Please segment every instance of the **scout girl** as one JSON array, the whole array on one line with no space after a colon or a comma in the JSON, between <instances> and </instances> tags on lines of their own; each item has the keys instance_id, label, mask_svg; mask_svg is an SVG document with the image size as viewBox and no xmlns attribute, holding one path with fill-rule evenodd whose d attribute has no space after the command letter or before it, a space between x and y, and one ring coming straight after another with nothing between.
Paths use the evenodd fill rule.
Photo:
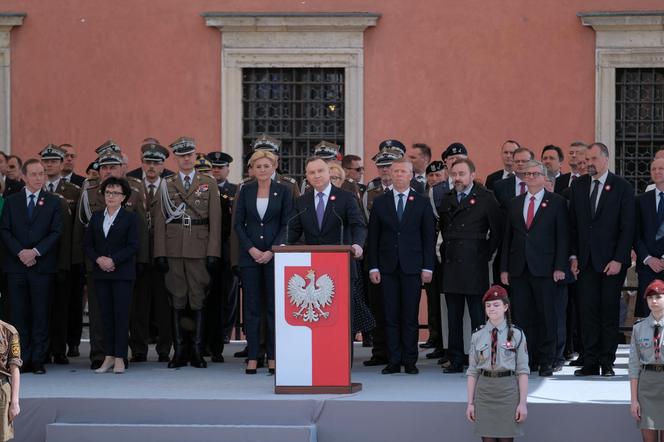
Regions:
<instances>
[{"instance_id":1,"label":"scout girl","mask_svg":"<svg viewBox=\"0 0 664 442\"><path fill-rule=\"evenodd\" d=\"M22 364L21 355L21 349L18 332L14 327L7 323L0 321L0 442L8 441L14 437L13 421L20 412L19 399L20 374L19 370Z\"/></svg>"}]
</instances>

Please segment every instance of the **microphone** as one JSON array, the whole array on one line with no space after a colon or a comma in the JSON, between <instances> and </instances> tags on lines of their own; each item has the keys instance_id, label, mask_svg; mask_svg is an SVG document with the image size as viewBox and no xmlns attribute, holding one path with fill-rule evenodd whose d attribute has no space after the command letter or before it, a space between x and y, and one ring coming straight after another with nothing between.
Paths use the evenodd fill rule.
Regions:
<instances>
[{"instance_id":1,"label":"microphone","mask_svg":"<svg viewBox=\"0 0 664 442\"><path fill-rule=\"evenodd\" d=\"M293 220L301 215L305 212L307 211L308 207L305 207L287 220L286 231L286 237L284 243L284 244L288 244L289 240L289 230L290 224Z\"/></svg>"},{"instance_id":2,"label":"microphone","mask_svg":"<svg viewBox=\"0 0 664 442\"><path fill-rule=\"evenodd\" d=\"M340 240L339 244L342 245L344 244L344 224L343 220L336 211L335 209L335 205L332 205L331 208L333 213L337 218L340 222Z\"/></svg>"}]
</instances>

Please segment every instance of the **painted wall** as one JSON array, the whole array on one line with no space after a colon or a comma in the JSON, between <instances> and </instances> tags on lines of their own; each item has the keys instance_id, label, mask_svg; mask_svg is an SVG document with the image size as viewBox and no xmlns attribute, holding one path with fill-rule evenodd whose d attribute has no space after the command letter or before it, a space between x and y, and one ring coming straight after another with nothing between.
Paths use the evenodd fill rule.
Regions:
<instances>
[{"instance_id":1,"label":"painted wall","mask_svg":"<svg viewBox=\"0 0 664 442\"><path fill-rule=\"evenodd\" d=\"M24 24L11 33L12 152L26 158L35 155L45 144L70 142L79 148L78 170L94 158L94 148L110 137L119 142L129 154L132 165L138 164L139 141L150 135L167 144L182 134L194 136L204 151L220 148L220 38L218 29L206 27L200 13L207 11L276 12L364 11L382 13L377 27L366 30L365 39L365 157L370 158L383 138L398 138L407 144L425 142L433 146L436 158L452 141L461 141L468 147L482 177L499 166L499 145L510 137L538 150L548 142L564 146L576 139L592 141L594 132L594 30L582 26L575 14L580 11L661 9L661 0L554 0L533 2L526 0L232 0L224 1L202 0L52 0L1 0L0 11L27 12ZM367 175L375 176L370 166Z\"/></svg>"}]
</instances>

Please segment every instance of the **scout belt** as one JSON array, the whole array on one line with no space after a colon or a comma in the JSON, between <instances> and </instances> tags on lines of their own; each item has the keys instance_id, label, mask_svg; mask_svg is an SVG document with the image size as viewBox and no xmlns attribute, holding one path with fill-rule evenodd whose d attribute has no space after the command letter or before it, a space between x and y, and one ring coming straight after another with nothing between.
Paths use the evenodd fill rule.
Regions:
<instances>
[{"instance_id":1,"label":"scout belt","mask_svg":"<svg viewBox=\"0 0 664 442\"><path fill-rule=\"evenodd\" d=\"M186 226L192 225L208 225L209 223L209 218L201 219L192 219L188 217L186 218L182 218L174 219L169 222L169 224L182 224Z\"/></svg>"},{"instance_id":2,"label":"scout belt","mask_svg":"<svg viewBox=\"0 0 664 442\"><path fill-rule=\"evenodd\" d=\"M482 376L496 378L506 377L515 375L515 372L511 370L502 370L498 371L484 370L480 370L480 373Z\"/></svg>"},{"instance_id":3,"label":"scout belt","mask_svg":"<svg viewBox=\"0 0 664 442\"><path fill-rule=\"evenodd\" d=\"M660 364L646 364L641 366L641 368L646 371L652 371L657 372L664 373L664 365Z\"/></svg>"}]
</instances>

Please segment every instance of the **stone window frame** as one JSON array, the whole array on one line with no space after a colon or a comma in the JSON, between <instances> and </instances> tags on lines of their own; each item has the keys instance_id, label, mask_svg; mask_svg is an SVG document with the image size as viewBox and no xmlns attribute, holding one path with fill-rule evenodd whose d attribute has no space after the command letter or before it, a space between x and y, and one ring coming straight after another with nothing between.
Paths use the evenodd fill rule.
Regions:
<instances>
[{"instance_id":1,"label":"stone window frame","mask_svg":"<svg viewBox=\"0 0 664 442\"><path fill-rule=\"evenodd\" d=\"M11 152L11 58L10 35L12 27L22 25L26 15L25 13L0 12L0 151L7 153Z\"/></svg>"},{"instance_id":2,"label":"stone window frame","mask_svg":"<svg viewBox=\"0 0 664 442\"><path fill-rule=\"evenodd\" d=\"M326 13L249 13L207 12L202 14L207 26L217 28L221 34L221 138L223 151L228 153L238 162L242 161L242 68L281 67L328 67L345 68L345 154L364 155L364 32L367 28L375 26L381 14L366 12ZM233 181L241 178L242 167L233 167L230 174Z\"/></svg>"},{"instance_id":3,"label":"stone window frame","mask_svg":"<svg viewBox=\"0 0 664 442\"><path fill-rule=\"evenodd\" d=\"M614 170L615 146L616 68L664 68L664 11L621 11L619 12L581 12L577 14L584 26L592 27L596 34L595 57L595 140L603 142L609 149L612 161L610 169Z\"/></svg>"}]
</instances>

